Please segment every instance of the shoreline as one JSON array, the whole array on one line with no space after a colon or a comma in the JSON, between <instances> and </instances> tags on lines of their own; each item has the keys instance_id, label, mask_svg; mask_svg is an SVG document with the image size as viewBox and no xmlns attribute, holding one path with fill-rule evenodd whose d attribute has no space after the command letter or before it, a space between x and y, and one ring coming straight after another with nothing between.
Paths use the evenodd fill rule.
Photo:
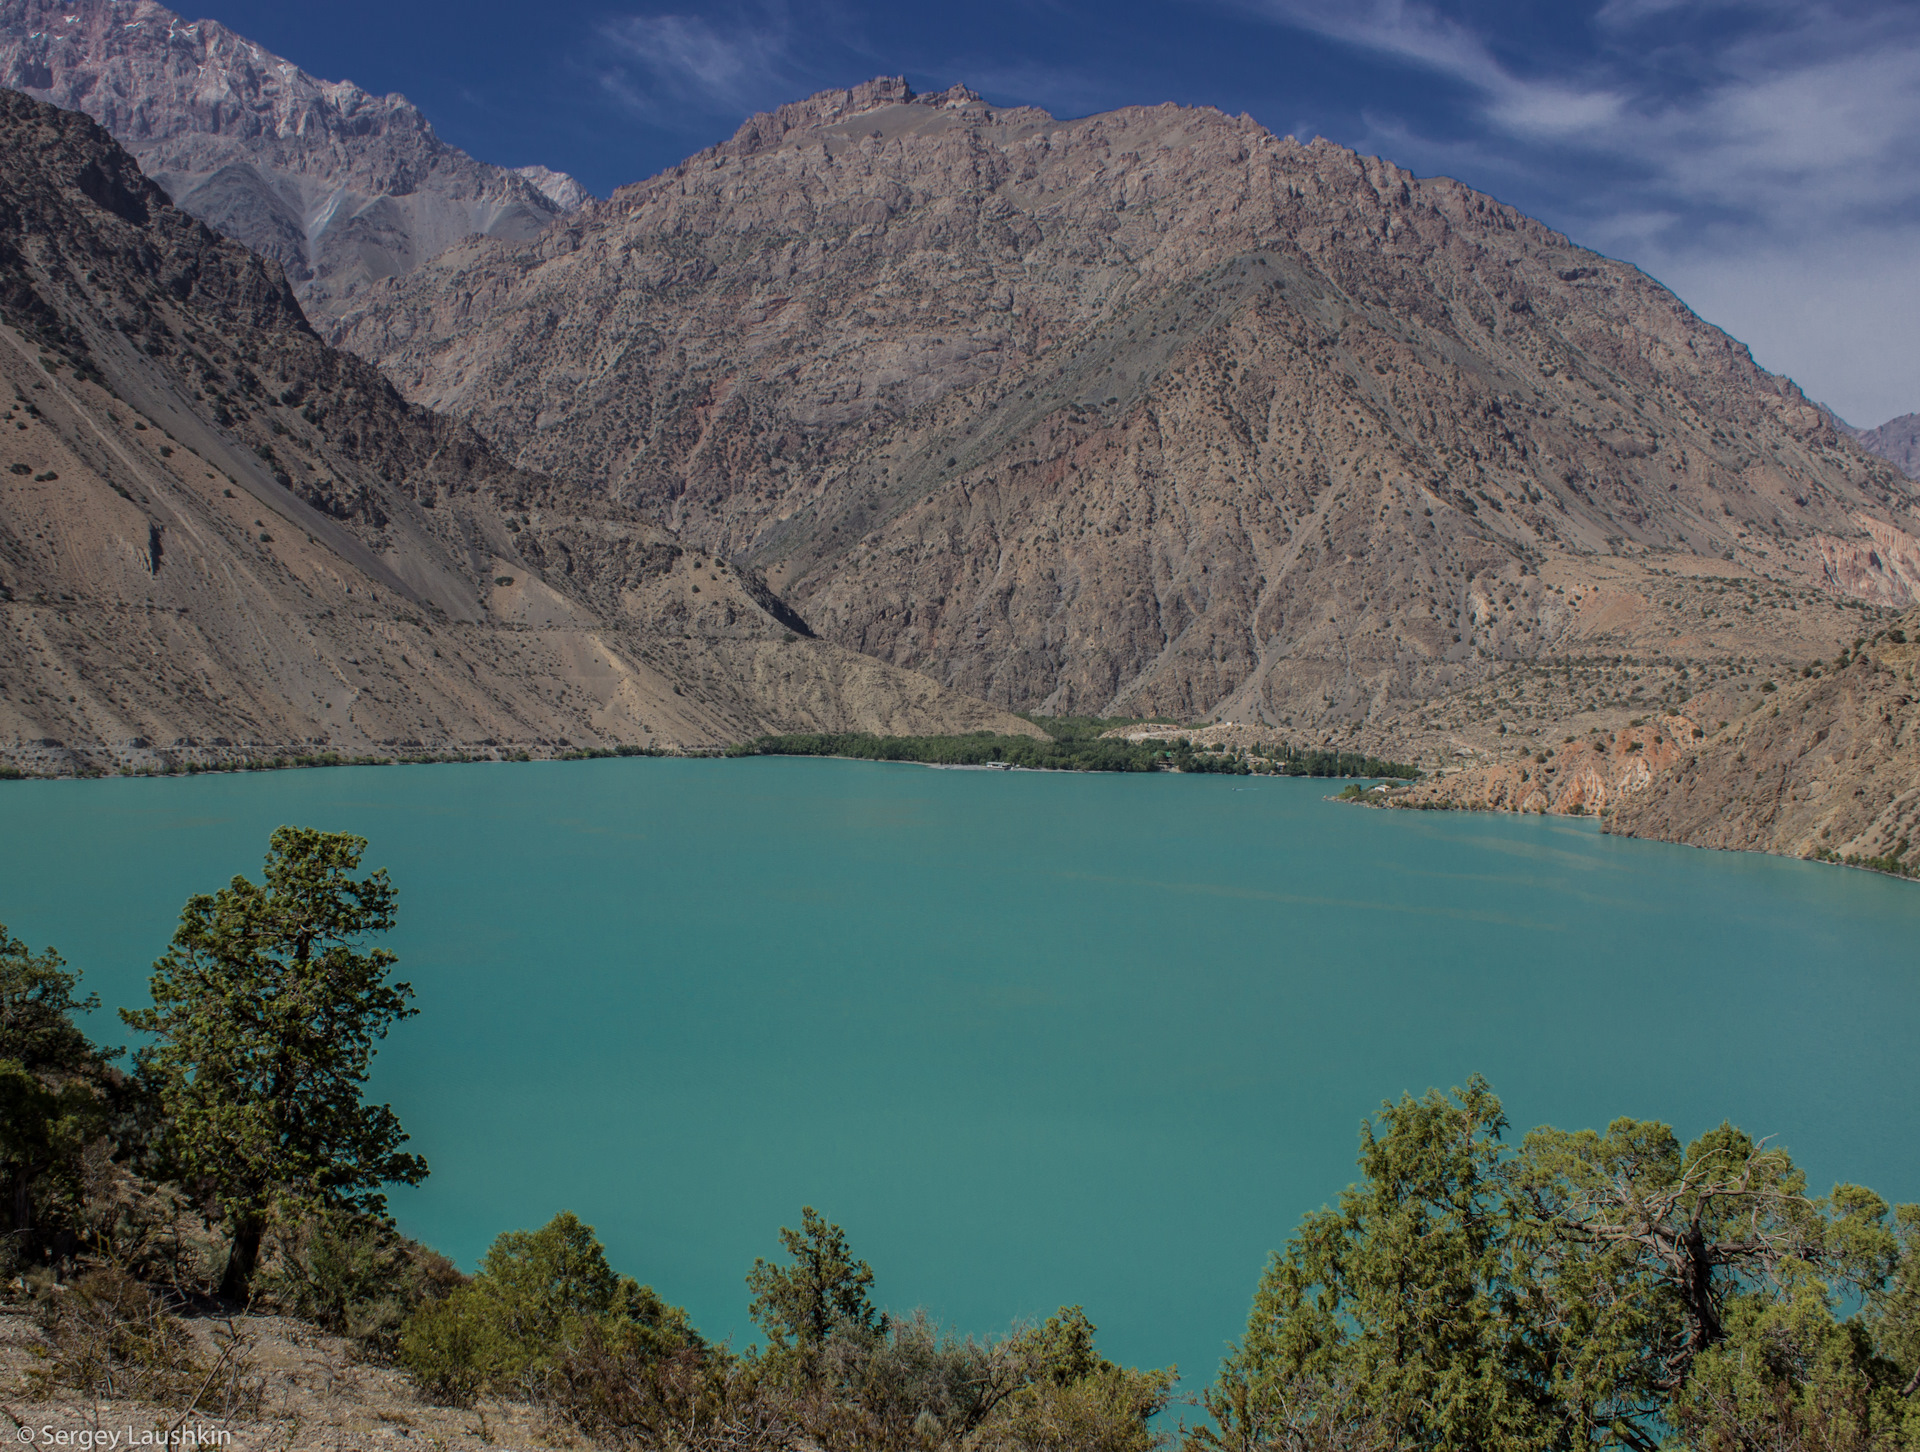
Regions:
<instances>
[{"instance_id":1,"label":"shoreline","mask_svg":"<svg viewBox=\"0 0 1920 1452\"><path fill-rule=\"evenodd\" d=\"M1892 871L1863 861L1816 855L1799 856L1760 848L1701 843L1612 831L1608 823L1612 810L1589 812L1538 810L1525 811L1481 805L1426 803L1410 804L1393 801L1329 795L1322 800L1369 809L1393 812L1443 813L1511 819L1529 818L1594 824L1597 834L1625 841L1686 848L1699 851L1766 856L1797 863L1863 871L1901 881L1920 882L1920 874Z\"/></svg>"},{"instance_id":2,"label":"shoreline","mask_svg":"<svg viewBox=\"0 0 1920 1452\"><path fill-rule=\"evenodd\" d=\"M524 751L509 754L437 753L395 756L350 756L330 753L187 763L162 769L75 770L42 772L24 771L0 761L0 783L74 781L151 780L335 768L452 765L512 765L618 759L701 760L764 759L844 761L872 765L900 765L947 771L1126 776L1171 775L1241 775L1237 773L1183 771L1171 765L1146 771L1087 767L1042 767L1012 764L931 762L834 754L738 753L724 747L670 750L624 747L620 748L575 748L539 757ZM1378 776L1316 776L1310 773L1250 772L1245 776L1285 780L1356 781L1389 781L1398 779Z\"/></svg>"}]
</instances>

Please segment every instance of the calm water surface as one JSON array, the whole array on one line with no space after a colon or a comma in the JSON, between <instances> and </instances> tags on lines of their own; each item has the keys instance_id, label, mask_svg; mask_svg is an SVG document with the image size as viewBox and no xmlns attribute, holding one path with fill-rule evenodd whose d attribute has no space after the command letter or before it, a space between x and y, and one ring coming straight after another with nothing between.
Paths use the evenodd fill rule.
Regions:
<instances>
[{"instance_id":1,"label":"calm water surface","mask_svg":"<svg viewBox=\"0 0 1920 1452\"><path fill-rule=\"evenodd\" d=\"M258 869L269 830L287 822L360 832L402 892L397 947L421 1012L390 1038L376 1074L434 1175L393 1199L402 1227L471 1265L495 1233L572 1209L597 1226L616 1263L688 1307L708 1334L748 1339L743 1274L809 1202L846 1226L884 1301L981 1332L1082 1302L1110 1354L1207 1378L1240 1325L1266 1253L1351 1179L1358 1121L1383 1097L1486 1073L1518 1125L1598 1126L1616 1114L1665 1118L1688 1135L1727 1118L1792 1147L1820 1185L1842 1176L1920 1200L1920 885L1773 859L1617 841L1570 821L1370 812L1325 802L1326 784L1205 777L978 773L838 761L627 761L0 784L0 920L35 945L56 944L109 1006L138 1004L185 896Z\"/></svg>"}]
</instances>

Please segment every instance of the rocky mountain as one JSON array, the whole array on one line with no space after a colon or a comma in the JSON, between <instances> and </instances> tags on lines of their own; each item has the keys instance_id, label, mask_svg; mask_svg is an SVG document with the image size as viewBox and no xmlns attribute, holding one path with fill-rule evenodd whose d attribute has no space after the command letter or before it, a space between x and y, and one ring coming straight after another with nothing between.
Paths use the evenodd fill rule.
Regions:
<instances>
[{"instance_id":1,"label":"rocky mountain","mask_svg":"<svg viewBox=\"0 0 1920 1452\"><path fill-rule=\"evenodd\" d=\"M347 82L323 82L211 20L190 21L148 0L0 0L0 84L91 115L113 133L184 210L285 268L303 302L320 314L347 305L370 281L402 274L465 236L528 239L587 199L574 179L539 166L515 172L481 163L440 139L421 113L400 95L374 96Z\"/></svg>"},{"instance_id":2,"label":"rocky mountain","mask_svg":"<svg viewBox=\"0 0 1920 1452\"><path fill-rule=\"evenodd\" d=\"M1386 797L1384 804L1399 808L1493 811L1567 815L1611 814L1623 800L1647 791L1706 732L1687 716L1662 714L1602 735L1567 739L1564 743L1514 760L1428 778Z\"/></svg>"},{"instance_id":3,"label":"rocky mountain","mask_svg":"<svg viewBox=\"0 0 1920 1452\"><path fill-rule=\"evenodd\" d=\"M315 336L281 270L188 216L90 118L0 91L0 756L33 769L87 769L287 753L554 752L582 746L708 746L764 731L1034 729L918 676L813 638L757 575L681 543L625 505L507 465L467 427L405 403L376 370Z\"/></svg>"},{"instance_id":4,"label":"rocky mountain","mask_svg":"<svg viewBox=\"0 0 1920 1452\"><path fill-rule=\"evenodd\" d=\"M1660 777L1652 789L1621 803L1607 824L1612 832L1706 846L1865 862L1912 873L1920 863L1910 852L1920 832L1920 690L1913 677L1920 664L1920 612L1767 685Z\"/></svg>"},{"instance_id":5,"label":"rocky mountain","mask_svg":"<svg viewBox=\"0 0 1920 1452\"><path fill-rule=\"evenodd\" d=\"M469 242L367 292L331 336L385 369L408 397L461 416L515 461L658 513L687 544L756 566L826 637L1003 704L1057 711L1220 716L1328 732L1397 716L1522 664L1618 647L1570 605L1629 573L1636 594L1673 603L1636 619L1646 654L1660 654L1715 607L1703 561L1760 586L1757 608L1700 637L1714 659L1747 658L1808 587L1895 607L1920 589L1914 484L1839 435L1824 412L1653 281L1468 188L1202 108L1133 108L1073 121L879 80L751 118L732 139L525 242Z\"/></svg>"},{"instance_id":6,"label":"rocky mountain","mask_svg":"<svg viewBox=\"0 0 1920 1452\"><path fill-rule=\"evenodd\" d=\"M575 211L593 200L592 196L575 178L540 165L517 167L514 173L529 182L563 212Z\"/></svg>"},{"instance_id":7,"label":"rocky mountain","mask_svg":"<svg viewBox=\"0 0 1920 1452\"><path fill-rule=\"evenodd\" d=\"M1770 852L1920 875L1912 847L1920 831L1920 691L1913 678L1920 661L1920 611L1856 637L1830 657L1771 674L1753 668L1695 678L1702 687L1679 707L1505 751L1465 751L1417 783L1367 798L1371 804L1396 807L1602 816L1605 831L1705 847Z\"/></svg>"},{"instance_id":8,"label":"rocky mountain","mask_svg":"<svg viewBox=\"0 0 1920 1452\"><path fill-rule=\"evenodd\" d=\"M1852 436L1867 451L1887 460L1911 478L1920 479L1920 413L1910 413L1893 419L1873 429L1851 430Z\"/></svg>"}]
</instances>

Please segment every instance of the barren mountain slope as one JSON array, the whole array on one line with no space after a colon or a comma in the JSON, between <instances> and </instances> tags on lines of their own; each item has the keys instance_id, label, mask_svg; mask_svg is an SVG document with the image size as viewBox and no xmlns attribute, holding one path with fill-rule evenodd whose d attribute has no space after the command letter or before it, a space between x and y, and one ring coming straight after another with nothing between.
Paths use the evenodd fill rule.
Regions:
<instances>
[{"instance_id":1,"label":"barren mountain slope","mask_svg":"<svg viewBox=\"0 0 1920 1452\"><path fill-rule=\"evenodd\" d=\"M1868 451L1887 460L1911 478L1920 479L1920 413L1910 413L1893 419L1877 428L1853 431L1853 437Z\"/></svg>"},{"instance_id":2,"label":"barren mountain slope","mask_svg":"<svg viewBox=\"0 0 1920 1452\"><path fill-rule=\"evenodd\" d=\"M371 293L334 336L386 370L410 397L456 412L520 462L662 512L684 541L759 565L826 636L999 702L1055 710L1224 715L1317 727L1381 718L1484 680L1499 662L1585 651L1578 618L1541 576L1554 563L1579 586L1620 561L1689 575L1704 560L1774 583L1829 586L1888 605L1909 601L1920 580L1914 486L1837 435L1826 415L1640 272L1588 252L1486 196L1334 147L1276 138L1248 119L1164 105L1061 123L1036 110L994 110L963 90L914 98L901 81L876 81L751 119L734 138L524 244L467 243ZM1645 633L1669 640L1712 599L1699 590ZM1715 652L1749 652L1737 634Z\"/></svg>"},{"instance_id":3,"label":"barren mountain slope","mask_svg":"<svg viewBox=\"0 0 1920 1452\"><path fill-rule=\"evenodd\" d=\"M1650 790L1621 804L1608 823L1608 831L1698 845L1841 858L1905 859L1920 828L1920 690L1913 678L1920 661L1920 613L1797 677L1786 677L1657 779Z\"/></svg>"},{"instance_id":4,"label":"barren mountain slope","mask_svg":"<svg viewBox=\"0 0 1920 1452\"><path fill-rule=\"evenodd\" d=\"M616 744L708 745L771 729L1032 729L916 676L817 640L752 576L683 547L625 507L507 466L465 427L405 403L370 365L325 346L307 325L281 271L177 210L92 120L0 91L0 755L39 768L292 751L497 750Z\"/></svg>"},{"instance_id":5,"label":"barren mountain slope","mask_svg":"<svg viewBox=\"0 0 1920 1452\"><path fill-rule=\"evenodd\" d=\"M182 208L285 268L305 303L322 311L337 308L373 279L401 274L466 235L530 238L585 197L571 177L534 167L519 173L481 163L442 141L417 109L400 96L374 97L348 82L321 82L213 21L188 21L149 0L0 0L0 83L100 120Z\"/></svg>"}]
</instances>

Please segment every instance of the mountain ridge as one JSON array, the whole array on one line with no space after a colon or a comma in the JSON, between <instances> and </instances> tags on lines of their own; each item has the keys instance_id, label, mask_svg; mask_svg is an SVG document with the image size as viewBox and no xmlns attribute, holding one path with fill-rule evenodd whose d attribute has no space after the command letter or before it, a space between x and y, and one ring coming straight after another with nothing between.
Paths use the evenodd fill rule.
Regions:
<instances>
[{"instance_id":1,"label":"mountain ridge","mask_svg":"<svg viewBox=\"0 0 1920 1452\"><path fill-rule=\"evenodd\" d=\"M1008 706L1103 714L1231 714L1320 731L1387 718L1521 661L1580 646L1538 572L1546 559L1727 560L1750 574L1897 607L1920 587L1920 504L1911 483L1840 436L1824 412L1652 280L1467 187L1199 107L1134 107L1064 122L1033 108L992 108L963 86L925 97L886 77L750 117L731 138L520 243L469 241L367 292L328 335L383 367L407 396L466 418L510 457L655 512L683 539L753 564L829 638Z\"/></svg>"},{"instance_id":2,"label":"mountain ridge","mask_svg":"<svg viewBox=\"0 0 1920 1452\"><path fill-rule=\"evenodd\" d=\"M284 267L306 305L322 313L339 308L375 278L401 273L467 234L529 238L588 198L577 181L542 167L513 171L477 161L439 138L423 114L401 95L375 96L348 82L324 82L212 20L190 21L150 0L0 0L0 84L91 115L133 151L144 168L185 210Z\"/></svg>"},{"instance_id":3,"label":"mountain ridge","mask_svg":"<svg viewBox=\"0 0 1920 1452\"><path fill-rule=\"evenodd\" d=\"M1920 413L1907 413L1870 429L1848 428L1848 432L1864 449L1890 462L1910 478L1920 479Z\"/></svg>"},{"instance_id":4,"label":"mountain ridge","mask_svg":"<svg viewBox=\"0 0 1920 1452\"><path fill-rule=\"evenodd\" d=\"M924 679L808 637L758 577L686 548L631 509L506 465L468 427L405 403L371 365L327 347L312 330L280 269L180 212L96 122L9 91L0 93L0 458L0 756L34 771L141 769L308 754L555 754L582 747L702 748L782 730L1036 730Z\"/></svg>"}]
</instances>

